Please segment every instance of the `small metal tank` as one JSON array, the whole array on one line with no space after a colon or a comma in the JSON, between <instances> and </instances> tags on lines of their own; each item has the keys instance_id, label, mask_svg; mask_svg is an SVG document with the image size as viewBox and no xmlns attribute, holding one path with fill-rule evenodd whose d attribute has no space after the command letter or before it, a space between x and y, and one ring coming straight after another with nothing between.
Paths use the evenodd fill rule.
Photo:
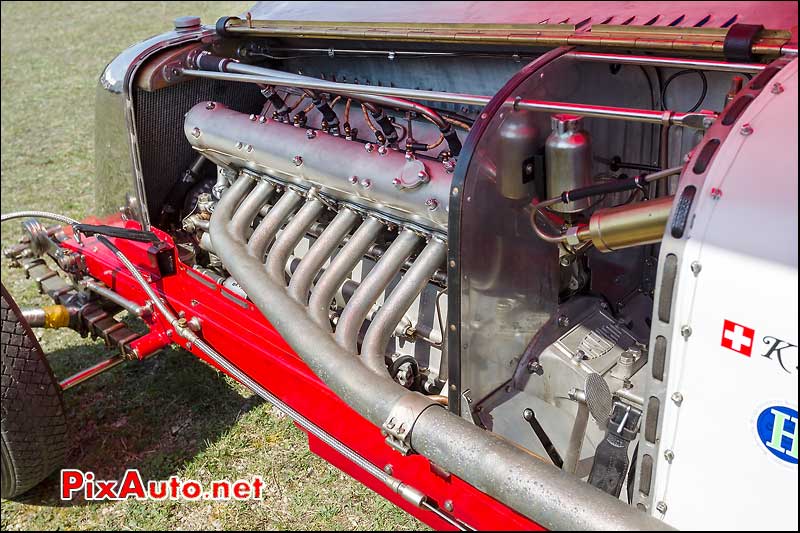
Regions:
<instances>
[{"instance_id":1,"label":"small metal tank","mask_svg":"<svg viewBox=\"0 0 800 533\"><path fill-rule=\"evenodd\" d=\"M535 191L533 157L539 147L545 132L540 133L536 123L534 114L526 110L521 110L510 114L505 119L499 129L499 149L502 155L499 160L497 172L497 183L500 194L507 199L524 203L528 202L533 198ZM525 166L530 164L531 168L526 171Z\"/></svg>"},{"instance_id":2,"label":"small metal tank","mask_svg":"<svg viewBox=\"0 0 800 533\"><path fill-rule=\"evenodd\" d=\"M591 184L591 173L592 163L591 142L589 134L582 129L583 122L582 117L566 114L556 114L551 117L552 132L546 141L545 154L548 198L559 195L564 191L583 187ZM551 209L564 213L575 213L589 206L589 198L565 204L552 205Z\"/></svg>"}]
</instances>

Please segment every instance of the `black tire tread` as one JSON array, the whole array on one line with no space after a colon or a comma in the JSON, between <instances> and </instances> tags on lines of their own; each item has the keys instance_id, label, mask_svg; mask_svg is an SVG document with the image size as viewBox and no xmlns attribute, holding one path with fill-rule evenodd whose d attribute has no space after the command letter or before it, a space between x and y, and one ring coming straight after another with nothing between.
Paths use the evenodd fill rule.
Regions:
<instances>
[{"instance_id":1,"label":"black tire tread","mask_svg":"<svg viewBox=\"0 0 800 533\"><path fill-rule=\"evenodd\" d=\"M18 496L38 484L62 464L68 450L66 417L61 391L37 340L27 323L22 319L18 308L3 285L2 290L2 372L1 379L2 401L1 405L2 421L0 432L2 439L2 497L8 499Z\"/></svg>"}]
</instances>

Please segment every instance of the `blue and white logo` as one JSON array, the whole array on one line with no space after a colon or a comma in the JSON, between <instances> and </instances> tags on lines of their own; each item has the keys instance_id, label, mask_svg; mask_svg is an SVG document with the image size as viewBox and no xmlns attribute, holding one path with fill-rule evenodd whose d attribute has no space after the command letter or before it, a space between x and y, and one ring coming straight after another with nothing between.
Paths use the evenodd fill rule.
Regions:
<instances>
[{"instance_id":1,"label":"blue and white logo","mask_svg":"<svg viewBox=\"0 0 800 533\"><path fill-rule=\"evenodd\" d=\"M769 452L783 461L793 464L798 464L798 411L789 407L777 405L768 407L759 414L756 424L759 438Z\"/></svg>"}]
</instances>

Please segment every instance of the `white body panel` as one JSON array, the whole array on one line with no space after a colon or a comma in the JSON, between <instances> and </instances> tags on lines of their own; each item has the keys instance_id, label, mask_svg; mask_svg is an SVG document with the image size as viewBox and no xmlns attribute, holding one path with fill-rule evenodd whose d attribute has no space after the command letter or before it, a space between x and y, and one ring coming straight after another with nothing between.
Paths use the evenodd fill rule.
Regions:
<instances>
[{"instance_id":1,"label":"white body panel","mask_svg":"<svg viewBox=\"0 0 800 533\"><path fill-rule=\"evenodd\" d=\"M667 513L652 512L680 529L798 529L797 413L798 395L798 257L798 137L797 59L781 71L742 115L716 156L704 186L696 198L697 205L676 287L675 312L667 398L678 392L684 398L680 404L667 400L655 481L655 501L666 503ZM768 428L756 429L760 413L782 427L776 433L781 451L767 445L773 435ZM742 136L739 128L749 122L754 133ZM691 335L685 340L680 331L683 325L691 326ZM702 268L696 276L689 268L695 260ZM782 406L785 414L770 413L769 408ZM675 454L670 465L664 457L667 450ZM779 339L783 349L770 351ZM783 92L770 90L778 82ZM712 189L722 191L715 200ZM794 412L794 423L786 413Z\"/></svg>"}]
</instances>

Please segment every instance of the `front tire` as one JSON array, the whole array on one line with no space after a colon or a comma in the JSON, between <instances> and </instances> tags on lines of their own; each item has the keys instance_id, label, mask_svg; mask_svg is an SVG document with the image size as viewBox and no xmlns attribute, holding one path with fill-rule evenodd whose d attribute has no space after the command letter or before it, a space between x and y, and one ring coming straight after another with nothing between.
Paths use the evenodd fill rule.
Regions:
<instances>
[{"instance_id":1,"label":"front tire","mask_svg":"<svg viewBox=\"0 0 800 533\"><path fill-rule=\"evenodd\" d=\"M10 499L27 491L47 477L63 463L68 447L65 411L60 388L29 325L25 322L17 306L3 285L2 288L2 337L1 341L2 381L0 385L2 396L0 434L0 483L0 497Z\"/></svg>"}]
</instances>

